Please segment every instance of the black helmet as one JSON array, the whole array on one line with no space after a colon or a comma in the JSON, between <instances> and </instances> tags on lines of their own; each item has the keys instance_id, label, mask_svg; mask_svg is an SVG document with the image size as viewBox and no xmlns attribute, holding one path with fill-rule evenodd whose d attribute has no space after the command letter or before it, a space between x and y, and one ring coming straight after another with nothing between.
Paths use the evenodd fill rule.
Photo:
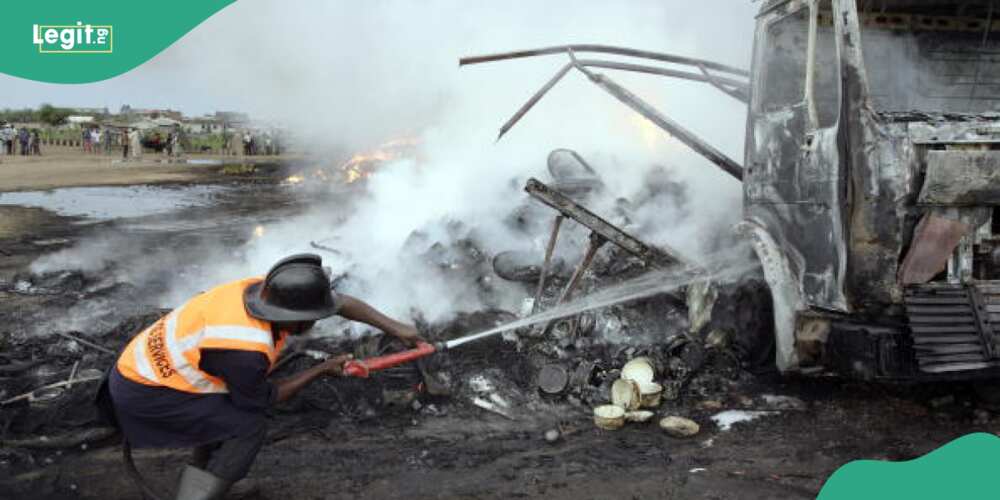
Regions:
<instances>
[{"instance_id":1,"label":"black helmet","mask_svg":"<svg viewBox=\"0 0 1000 500\"><path fill-rule=\"evenodd\" d=\"M273 322L286 322L313 321L334 315L337 310L329 279L321 266L322 262L320 256L313 254L296 254L281 260L272 267L263 282L255 283L244 290L244 304L249 314L256 318Z\"/></svg>"}]
</instances>

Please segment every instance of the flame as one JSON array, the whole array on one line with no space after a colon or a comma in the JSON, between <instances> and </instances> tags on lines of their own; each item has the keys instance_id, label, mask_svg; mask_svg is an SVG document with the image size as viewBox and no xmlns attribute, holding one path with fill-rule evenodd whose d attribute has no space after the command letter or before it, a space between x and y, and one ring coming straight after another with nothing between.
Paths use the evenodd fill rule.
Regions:
<instances>
[{"instance_id":1,"label":"flame","mask_svg":"<svg viewBox=\"0 0 1000 500\"><path fill-rule=\"evenodd\" d=\"M401 158L410 152L407 150L420 142L417 138L409 137L403 137L390 140L383 143L373 150L356 154L342 165L340 169L344 174L345 181L349 184L369 177L374 174L375 168L385 162Z\"/></svg>"},{"instance_id":2,"label":"flame","mask_svg":"<svg viewBox=\"0 0 1000 500\"><path fill-rule=\"evenodd\" d=\"M253 233L255 237L259 238L264 236L263 235L265 234L265 230L264 226L260 225L257 225L254 229Z\"/></svg>"},{"instance_id":3,"label":"flame","mask_svg":"<svg viewBox=\"0 0 1000 500\"><path fill-rule=\"evenodd\" d=\"M326 182L330 181L343 182L350 184L369 178L374 174L377 168L386 162L412 156L414 146L420 143L416 137L402 137L388 140L372 150L354 154L351 158L338 166L326 165L320 165L309 171L303 171L285 178L283 183L287 185L297 185L312 179Z\"/></svg>"},{"instance_id":4,"label":"flame","mask_svg":"<svg viewBox=\"0 0 1000 500\"><path fill-rule=\"evenodd\" d=\"M357 170L351 169L346 171L346 183L352 183L358 180L366 177L366 174Z\"/></svg>"}]
</instances>

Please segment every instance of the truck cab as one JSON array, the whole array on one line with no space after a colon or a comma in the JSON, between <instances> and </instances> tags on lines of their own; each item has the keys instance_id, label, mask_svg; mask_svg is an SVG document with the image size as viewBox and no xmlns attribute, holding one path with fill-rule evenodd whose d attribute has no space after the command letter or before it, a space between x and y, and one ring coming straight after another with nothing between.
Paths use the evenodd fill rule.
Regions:
<instances>
[{"instance_id":1,"label":"truck cab","mask_svg":"<svg viewBox=\"0 0 1000 500\"><path fill-rule=\"evenodd\" d=\"M776 363L782 371L820 371L831 369L868 379L940 379L997 377L1000 364L1000 340L992 325L1000 320L1000 217L993 217L1000 202L1000 84L1000 20L988 2L939 1L771 0L763 4L757 17L750 86L744 169L744 231L761 261L774 304Z\"/></svg>"},{"instance_id":2,"label":"truck cab","mask_svg":"<svg viewBox=\"0 0 1000 500\"><path fill-rule=\"evenodd\" d=\"M743 325L740 338L769 348L773 339L775 364L781 372L823 373L831 371L865 379L928 381L1000 377L1000 162L1000 13L986 0L764 0L756 17L753 54L750 71L707 60L637 49L593 44L566 45L462 58L462 65L565 53L569 61L501 127L501 137L572 69L743 184L744 216L738 230L747 237L759 259L773 306L773 337L769 321ZM627 71L702 82L747 105L745 156L742 165L598 70ZM687 297L691 319L711 310L708 292ZM630 60L583 58L584 53Z\"/></svg>"}]
</instances>

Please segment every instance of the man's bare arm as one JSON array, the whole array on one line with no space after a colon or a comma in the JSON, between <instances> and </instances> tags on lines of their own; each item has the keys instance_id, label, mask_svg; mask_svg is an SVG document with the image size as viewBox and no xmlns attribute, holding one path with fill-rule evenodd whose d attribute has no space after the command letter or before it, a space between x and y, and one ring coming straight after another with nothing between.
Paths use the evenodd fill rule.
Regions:
<instances>
[{"instance_id":1,"label":"man's bare arm","mask_svg":"<svg viewBox=\"0 0 1000 500\"><path fill-rule=\"evenodd\" d=\"M279 381L275 383L275 388L277 392L276 398L276 402L284 402L292 397L305 387L318 378L325 375L340 376L345 362L351 359L351 355L336 356L288 378Z\"/></svg>"},{"instance_id":2,"label":"man's bare arm","mask_svg":"<svg viewBox=\"0 0 1000 500\"><path fill-rule=\"evenodd\" d=\"M423 341L415 327L397 321L383 314L370 305L359 299L345 294L338 294L341 304L337 314L347 319L368 324L398 338L406 343L411 345L418 341Z\"/></svg>"}]
</instances>

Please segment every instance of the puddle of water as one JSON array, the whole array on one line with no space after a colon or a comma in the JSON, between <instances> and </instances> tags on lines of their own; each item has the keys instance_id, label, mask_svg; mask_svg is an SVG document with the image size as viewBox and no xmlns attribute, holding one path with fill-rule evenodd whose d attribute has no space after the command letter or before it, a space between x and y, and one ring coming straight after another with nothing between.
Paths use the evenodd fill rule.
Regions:
<instances>
[{"instance_id":1,"label":"puddle of water","mask_svg":"<svg viewBox=\"0 0 1000 500\"><path fill-rule=\"evenodd\" d=\"M139 217L167 213L186 208L211 204L214 195L226 189L220 186L194 185L180 189L154 186L96 187L65 188L46 191L0 193L0 205L13 205L43 208L64 216L80 216L101 220Z\"/></svg>"}]
</instances>

